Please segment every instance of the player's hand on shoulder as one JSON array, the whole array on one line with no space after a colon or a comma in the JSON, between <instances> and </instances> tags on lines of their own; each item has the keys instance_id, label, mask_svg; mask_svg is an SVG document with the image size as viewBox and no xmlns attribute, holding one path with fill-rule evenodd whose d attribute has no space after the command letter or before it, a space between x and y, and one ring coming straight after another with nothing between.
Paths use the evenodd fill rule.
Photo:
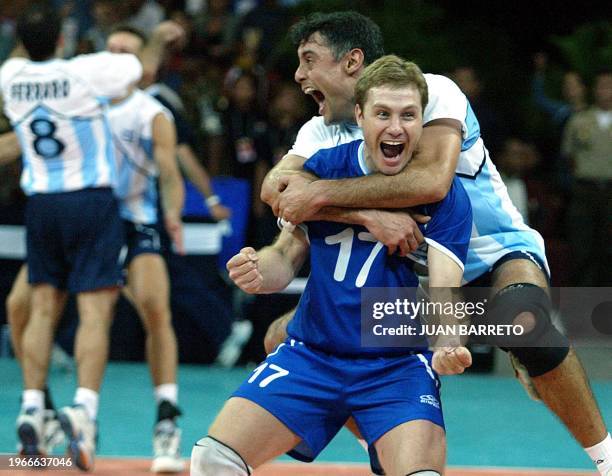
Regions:
<instances>
[{"instance_id":1,"label":"player's hand on shoulder","mask_svg":"<svg viewBox=\"0 0 612 476\"><path fill-rule=\"evenodd\" d=\"M405 256L410 253L415 251L424 238L416 222L408 212L402 211L396 211L369 209L363 211L366 218L366 227L371 234L380 242L384 244L388 249L388 253L392 254L398 251L401 256ZM420 220L427 220L427 217L421 216Z\"/></svg>"},{"instance_id":2,"label":"player's hand on shoulder","mask_svg":"<svg viewBox=\"0 0 612 476\"><path fill-rule=\"evenodd\" d=\"M432 360L432 367L439 375L451 375L460 374L464 372L466 368L470 367L472 363L472 357L470 351L466 347L460 346L458 347L440 347L435 349Z\"/></svg>"},{"instance_id":3,"label":"player's hand on shoulder","mask_svg":"<svg viewBox=\"0 0 612 476\"><path fill-rule=\"evenodd\" d=\"M248 293L253 294L257 293L261 289L263 282L263 277L259 271L258 262L259 258L257 252L251 247L246 247L241 249L239 253L235 255L227 262L226 267L229 273L229 277L239 288Z\"/></svg>"}]
</instances>

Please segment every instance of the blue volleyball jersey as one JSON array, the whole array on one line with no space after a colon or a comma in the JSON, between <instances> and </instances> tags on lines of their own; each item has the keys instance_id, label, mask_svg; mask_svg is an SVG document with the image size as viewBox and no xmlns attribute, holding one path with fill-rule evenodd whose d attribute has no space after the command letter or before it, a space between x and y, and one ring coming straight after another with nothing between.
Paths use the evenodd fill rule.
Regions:
<instances>
[{"instance_id":1,"label":"blue volleyball jersey","mask_svg":"<svg viewBox=\"0 0 612 476\"><path fill-rule=\"evenodd\" d=\"M395 288L400 287L416 287L419 281L408 260L396 254L389 256L383 244L377 241L365 227L324 221L306 222L307 234L310 244L311 273L294 317L288 327L288 335L317 349L338 355L355 356L370 355L374 356L395 355L412 349L361 347L361 287ZM428 246L433 246L449 256L462 268L466 258L472 223L470 202L459 180L455 179L448 194L442 201L420 207L419 212L431 216L430 222L420 226L426 240L419 252L421 258L426 256ZM304 169L322 178L333 179L363 176L369 173L363 156L363 140L359 140L320 151L305 162ZM420 261L416 255L413 260Z\"/></svg>"}]
</instances>

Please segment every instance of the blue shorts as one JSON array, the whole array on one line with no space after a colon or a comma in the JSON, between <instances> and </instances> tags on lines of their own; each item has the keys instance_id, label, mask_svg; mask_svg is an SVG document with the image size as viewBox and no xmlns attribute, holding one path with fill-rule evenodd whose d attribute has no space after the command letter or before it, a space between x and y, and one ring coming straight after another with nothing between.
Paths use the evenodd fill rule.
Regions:
<instances>
[{"instance_id":1,"label":"blue shorts","mask_svg":"<svg viewBox=\"0 0 612 476\"><path fill-rule=\"evenodd\" d=\"M132 222L128 220L123 220L126 234L127 254L124 264L127 268L132 259L141 254L155 254L164 255L164 246L161 237L160 225L158 223L150 224L140 224Z\"/></svg>"},{"instance_id":2,"label":"blue shorts","mask_svg":"<svg viewBox=\"0 0 612 476\"><path fill-rule=\"evenodd\" d=\"M293 432L302 438L302 442L288 454L302 461L313 461L342 427L349 417L353 416L365 440L371 445L391 429L405 422L420 419L428 420L444 428L443 418L439 392L440 382L431 367L431 352L393 357L355 358L340 357L315 350L290 338L266 358L232 396L248 399L269 411Z\"/></svg>"},{"instance_id":3,"label":"blue shorts","mask_svg":"<svg viewBox=\"0 0 612 476\"><path fill-rule=\"evenodd\" d=\"M122 285L122 264L119 259L124 241L124 228L119 215L117 202L110 187L69 192L31 195L28 199L25 216L27 235L27 259L29 274L29 283L34 284L49 284L59 289L77 293Z\"/></svg>"}]
</instances>

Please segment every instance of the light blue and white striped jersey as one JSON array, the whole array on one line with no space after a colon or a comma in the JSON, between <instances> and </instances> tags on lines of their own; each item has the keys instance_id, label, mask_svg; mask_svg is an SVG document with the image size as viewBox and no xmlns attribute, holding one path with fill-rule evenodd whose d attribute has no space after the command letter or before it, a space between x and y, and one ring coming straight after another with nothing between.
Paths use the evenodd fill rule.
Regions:
<instances>
[{"instance_id":1,"label":"light blue and white striped jersey","mask_svg":"<svg viewBox=\"0 0 612 476\"><path fill-rule=\"evenodd\" d=\"M4 100L4 107L21 144L24 165L21 180L21 186L26 194L66 192L90 188L114 186L115 177L115 164L110 130L106 115L108 101L112 98L123 96L128 93L130 87L140 79L143 67L134 55L103 52L89 55L80 55L70 60L56 59L40 62L35 62L20 58L12 58L5 62L0 70L0 86Z\"/></svg>"},{"instance_id":2,"label":"light blue and white striped jersey","mask_svg":"<svg viewBox=\"0 0 612 476\"><path fill-rule=\"evenodd\" d=\"M158 203L157 180L159 172L154 156L152 130L154 118L159 114L164 114L168 119L173 120L172 115L160 102L141 90L135 90L130 96L118 103L110 106L108 116L113 137L117 162L118 179L116 189L116 194L120 200L120 213L122 218L138 224L151 224L158 221Z\"/></svg>"},{"instance_id":3,"label":"light blue and white striped jersey","mask_svg":"<svg viewBox=\"0 0 612 476\"><path fill-rule=\"evenodd\" d=\"M469 196L473 212L473 226L463 280L468 283L486 272L502 257L509 252L522 250L535 255L541 259L549 272L544 249L544 241L539 233L526 225L521 215L511 201L506 188L495 166L492 161L481 137L478 121L466 97L454 82L445 76L425 74L428 87L429 102L424 112L424 125L436 119L455 119L461 123L463 139L456 172ZM323 117L315 116L302 127L289 154L310 158L318 151L363 138L362 130L353 124L339 124L325 125Z\"/></svg>"}]
</instances>

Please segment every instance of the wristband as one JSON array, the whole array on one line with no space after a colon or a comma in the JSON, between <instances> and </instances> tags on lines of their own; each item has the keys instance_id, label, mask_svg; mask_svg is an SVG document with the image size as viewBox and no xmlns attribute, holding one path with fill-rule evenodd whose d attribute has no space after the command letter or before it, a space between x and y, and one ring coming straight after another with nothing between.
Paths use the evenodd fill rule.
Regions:
<instances>
[{"instance_id":1,"label":"wristband","mask_svg":"<svg viewBox=\"0 0 612 476\"><path fill-rule=\"evenodd\" d=\"M207 206L209 208L217 205L221 203L221 201L218 195L214 195L214 194L205 199L205 202Z\"/></svg>"}]
</instances>

